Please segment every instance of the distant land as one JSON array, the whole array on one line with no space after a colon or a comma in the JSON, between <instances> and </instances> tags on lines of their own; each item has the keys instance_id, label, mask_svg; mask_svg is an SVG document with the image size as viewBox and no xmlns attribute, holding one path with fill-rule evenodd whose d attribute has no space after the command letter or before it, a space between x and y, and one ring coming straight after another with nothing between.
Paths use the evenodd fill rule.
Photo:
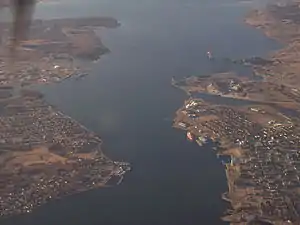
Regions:
<instances>
[{"instance_id":1,"label":"distant land","mask_svg":"<svg viewBox=\"0 0 300 225\"><path fill-rule=\"evenodd\" d=\"M100 37L96 34L95 30L99 27L115 28L119 26L118 21L112 18L104 17L92 17L90 18L63 19L45 20L37 20L33 21L30 30L30 35L26 41L21 42L16 54L12 67L11 57L9 49L10 41L9 23L0 23L0 35L2 39L0 47L0 84L6 85L19 84L23 85L35 83L44 83L60 81L71 76L82 74L82 69L79 64L80 60L86 60L90 61L99 59L101 55L110 51L102 44Z\"/></svg>"}]
</instances>

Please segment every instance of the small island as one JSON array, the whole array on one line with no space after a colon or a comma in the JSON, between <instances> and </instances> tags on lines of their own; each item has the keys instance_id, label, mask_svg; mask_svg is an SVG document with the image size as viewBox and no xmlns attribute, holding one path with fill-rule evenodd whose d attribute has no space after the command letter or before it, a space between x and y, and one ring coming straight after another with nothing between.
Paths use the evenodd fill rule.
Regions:
<instances>
[{"instance_id":1,"label":"small island","mask_svg":"<svg viewBox=\"0 0 300 225\"><path fill-rule=\"evenodd\" d=\"M202 146L209 142L213 142L217 145L216 154L227 159L225 166L229 192L223 193L222 198L231 204L222 219L232 224L272 224L277 225L300 224L300 122L300 89L299 62L300 36L299 30L300 20L300 10L298 1L273 5L268 5L264 11L252 11L246 19L246 23L261 29L265 34L285 44L284 48L271 54L268 59L257 58L238 60L231 60L231 62L246 64L252 67L256 78L248 76L240 76L232 72L210 75L202 77L190 76L180 80L172 79L172 85L186 92L189 97L177 112L174 121L174 127L186 131L188 139ZM218 101L211 100L204 96L215 97ZM236 104L228 104L229 101L240 101Z\"/></svg>"}]
</instances>

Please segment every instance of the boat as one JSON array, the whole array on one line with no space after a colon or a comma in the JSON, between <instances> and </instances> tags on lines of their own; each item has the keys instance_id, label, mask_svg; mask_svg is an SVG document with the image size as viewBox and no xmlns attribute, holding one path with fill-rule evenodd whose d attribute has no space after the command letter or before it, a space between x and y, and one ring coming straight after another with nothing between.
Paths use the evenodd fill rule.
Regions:
<instances>
[{"instance_id":1,"label":"boat","mask_svg":"<svg viewBox=\"0 0 300 225\"><path fill-rule=\"evenodd\" d=\"M193 137L191 133L192 132L187 132L187 136L188 140L193 141Z\"/></svg>"},{"instance_id":2,"label":"boat","mask_svg":"<svg viewBox=\"0 0 300 225\"><path fill-rule=\"evenodd\" d=\"M204 137L200 136L196 139L196 141L199 146L203 146L207 141L208 140Z\"/></svg>"},{"instance_id":3,"label":"boat","mask_svg":"<svg viewBox=\"0 0 300 225\"><path fill-rule=\"evenodd\" d=\"M200 137L202 136L198 137L198 138L202 143L206 143L207 141L208 140L204 137Z\"/></svg>"},{"instance_id":4,"label":"boat","mask_svg":"<svg viewBox=\"0 0 300 225\"><path fill-rule=\"evenodd\" d=\"M209 50L207 53L208 60L209 58L210 60L214 57L212 57L212 54Z\"/></svg>"},{"instance_id":5,"label":"boat","mask_svg":"<svg viewBox=\"0 0 300 225\"><path fill-rule=\"evenodd\" d=\"M203 146L203 142L201 142L198 138L196 141L199 146Z\"/></svg>"}]
</instances>

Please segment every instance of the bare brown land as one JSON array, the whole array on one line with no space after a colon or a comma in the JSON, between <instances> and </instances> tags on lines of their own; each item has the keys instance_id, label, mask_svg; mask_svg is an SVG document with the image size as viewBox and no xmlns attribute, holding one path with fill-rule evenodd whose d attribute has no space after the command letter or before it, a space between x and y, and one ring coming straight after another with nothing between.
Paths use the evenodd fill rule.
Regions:
<instances>
[{"instance_id":1,"label":"bare brown land","mask_svg":"<svg viewBox=\"0 0 300 225\"><path fill-rule=\"evenodd\" d=\"M68 19L38 20L33 21L30 30L28 39L20 44L12 62L10 51L10 24L6 23L0 23L0 36L1 40L0 47L0 84L5 85L43 83L57 82L74 75L79 75L83 72L85 68L81 68L80 61L85 60L91 61L96 60L103 54L109 51L102 43L100 38L96 32L97 28L104 27L113 28L120 25L115 19L106 17L100 17L98 18L92 17L90 18Z\"/></svg>"},{"instance_id":2,"label":"bare brown land","mask_svg":"<svg viewBox=\"0 0 300 225\"><path fill-rule=\"evenodd\" d=\"M298 73L300 66L299 52L300 48L300 31L299 27L300 23L299 16L299 4L297 0L295 2L284 5L270 5L263 11L257 10L249 14L249 15L246 19L246 23L250 25L262 30L266 35L279 41L286 45L284 48L271 54L270 58L276 62L272 65L264 66L258 66L254 68L256 73L263 76L268 81L274 82L296 88L299 88L300 79Z\"/></svg>"}]
</instances>

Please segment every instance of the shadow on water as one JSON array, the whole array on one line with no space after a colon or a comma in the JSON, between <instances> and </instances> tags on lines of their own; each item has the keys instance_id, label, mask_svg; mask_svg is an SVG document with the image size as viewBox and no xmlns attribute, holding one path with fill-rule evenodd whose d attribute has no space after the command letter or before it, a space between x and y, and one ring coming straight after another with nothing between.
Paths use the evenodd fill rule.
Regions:
<instances>
[{"instance_id":1,"label":"shadow on water","mask_svg":"<svg viewBox=\"0 0 300 225\"><path fill-rule=\"evenodd\" d=\"M278 107L274 106L274 108L275 108L281 113L289 117L295 117L299 118L300 114L298 110L291 109L282 107Z\"/></svg>"},{"instance_id":2,"label":"shadow on water","mask_svg":"<svg viewBox=\"0 0 300 225\"><path fill-rule=\"evenodd\" d=\"M112 52L102 57L99 63L95 64L90 75L79 81L71 79L61 83L41 88L48 101L92 130L100 134L104 142L103 147L106 154L115 160L131 161L133 169L119 186L90 191L48 203L30 214L1 221L1 225L98 225L102 224L117 225L165 225L224 224L220 219L225 209L225 204L221 199L221 195L227 188L224 168L208 145L200 149L196 144L187 142L183 132L172 128L172 122L163 119L173 117L175 110L179 108L187 97L182 91L172 87L170 83L172 76L181 77L194 73L209 74L215 71L205 55L208 49L223 57L243 58L254 55L260 55L278 46L254 29L250 29L242 24L243 17L249 7L232 0L227 0L231 7L216 0L190 0L186 1L174 0L159 1L123 0L103 1L89 0L91 6L87 3L81 4L77 0L67 8L69 0L65 0L65 9L51 6L38 12L37 16L51 17L74 16L75 8L78 15L101 15L117 17L122 25L116 30L100 30L102 41Z\"/></svg>"},{"instance_id":3,"label":"shadow on water","mask_svg":"<svg viewBox=\"0 0 300 225\"><path fill-rule=\"evenodd\" d=\"M211 61L210 59L208 63L210 63L212 68L212 73L221 73L234 71L236 73L240 76L252 77L253 73L251 67L247 67L243 65L232 62L232 59L226 58L213 58Z\"/></svg>"}]
</instances>

